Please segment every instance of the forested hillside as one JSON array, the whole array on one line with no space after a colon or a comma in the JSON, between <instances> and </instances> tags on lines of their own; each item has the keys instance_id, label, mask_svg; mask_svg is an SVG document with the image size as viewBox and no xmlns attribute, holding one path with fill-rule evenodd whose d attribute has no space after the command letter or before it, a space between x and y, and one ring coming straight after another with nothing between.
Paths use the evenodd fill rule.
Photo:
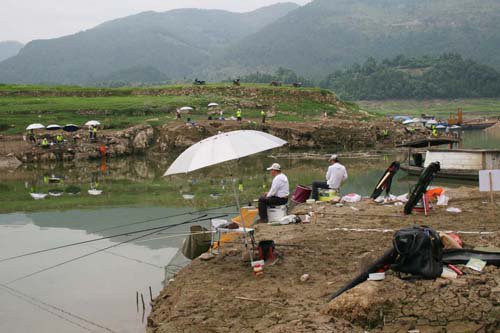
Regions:
<instances>
[{"instance_id":1,"label":"forested hillside","mask_svg":"<svg viewBox=\"0 0 500 333\"><path fill-rule=\"evenodd\" d=\"M56 39L30 42L15 56L0 63L0 83L34 83L96 85L135 85L171 82L188 82L197 77L202 80L215 81L248 76L273 74L280 68L290 69L299 76L316 82L324 79L327 74L371 58L378 62L401 55L408 57L439 56L445 53L455 53L482 64L500 69L500 0L315 0L302 7L289 3L275 5L247 13L233 13L225 11L185 9L160 13L148 12L108 22L86 31Z\"/></svg>"},{"instance_id":2,"label":"forested hillside","mask_svg":"<svg viewBox=\"0 0 500 333\"><path fill-rule=\"evenodd\" d=\"M500 97L500 72L490 66L479 64L469 59L463 59L459 54L446 54L436 57L406 57L401 55L391 59L386 59L379 63L371 57L361 65L355 64L348 69L335 71L321 82L321 86L332 89L343 98L360 100L365 99L451 98L482 97Z\"/></svg>"},{"instance_id":3,"label":"forested hillside","mask_svg":"<svg viewBox=\"0 0 500 333\"><path fill-rule=\"evenodd\" d=\"M439 55L444 53L455 52L482 63L500 67L500 0L326 0L315 0L271 24L256 33L245 38L219 61L220 70L245 73L258 71L262 72L274 70L280 66L294 70L300 75L317 78L327 73L350 65L356 62L363 62L369 57L380 60L402 54L406 56Z\"/></svg>"},{"instance_id":4,"label":"forested hillside","mask_svg":"<svg viewBox=\"0 0 500 333\"><path fill-rule=\"evenodd\" d=\"M9 83L92 84L110 83L110 80L120 81L131 80L134 84L138 78L144 83L156 83L159 78L174 78L179 80L197 75L215 52L219 52L232 43L258 30L298 7L290 2L263 8L249 13L235 13L218 10L203 10L191 9L175 10L162 13L147 12L107 22L89 30L72 35L50 40L39 40L28 43L17 56L0 63L0 82ZM148 73L154 75L149 78Z\"/></svg>"}]
</instances>

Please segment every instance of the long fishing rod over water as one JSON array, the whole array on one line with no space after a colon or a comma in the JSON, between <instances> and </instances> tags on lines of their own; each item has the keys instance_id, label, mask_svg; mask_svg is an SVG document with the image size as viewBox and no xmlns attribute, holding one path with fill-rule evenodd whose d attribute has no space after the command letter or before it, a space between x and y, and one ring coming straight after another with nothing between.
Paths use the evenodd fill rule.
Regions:
<instances>
[{"instance_id":1,"label":"long fishing rod over water","mask_svg":"<svg viewBox=\"0 0 500 333\"><path fill-rule=\"evenodd\" d=\"M157 230L155 230L146 234L115 244L109 246L77 257L73 258L57 264L31 273L17 278L6 283L4 283L8 285L44 272L64 265L84 258L104 251L118 246L127 243L143 238L147 237L161 231L177 226L190 223L198 222L210 219L206 217L187 220L179 223L159 228L153 228ZM225 215L214 217L215 218L225 217Z\"/></svg>"},{"instance_id":2,"label":"long fishing rod over water","mask_svg":"<svg viewBox=\"0 0 500 333\"><path fill-rule=\"evenodd\" d=\"M6 258L0 259L0 263L20 258L47 252L65 248L80 245L99 241L123 236L128 236L133 234L145 232L154 230L158 230L157 233L161 229L165 228L165 226L158 227L150 228L136 231L132 231L124 233L87 240L74 243L67 244L51 248L30 252ZM200 218L207 217L207 213L203 215L195 218L195 220ZM170 225L172 227L180 225L185 224L183 221L183 223ZM228 215L222 215L219 217L224 217Z\"/></svg>"},{"instance_id":3,"label":"long fishing rod over water","mask_svg":"<svg viewBox=\"0 0 500 333\"><path fill-rule=\"evenodd\" d=\"M111 230L129 226L134 225L141 224L158 221L159 220L178 217L195 214L203 213L215 210L227 208L234 207L234 204L230 205L228 205L211 208L204 209L200 210L176 214L168 216L149 219L116 226L101 229L92 231L89 231L89 233L97 233Z\"/></svg>"}]
</instances>

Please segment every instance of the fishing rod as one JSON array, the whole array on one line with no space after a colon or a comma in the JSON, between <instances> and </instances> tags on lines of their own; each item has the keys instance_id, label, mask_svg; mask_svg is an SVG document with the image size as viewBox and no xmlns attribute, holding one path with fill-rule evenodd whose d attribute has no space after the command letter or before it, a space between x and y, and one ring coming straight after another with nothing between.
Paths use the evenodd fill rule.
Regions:
<instances>
[{"instance_id":1,"label":"fishing rod","mask_svg":"<svg viewBox=\"0 0 500 333\"><path fill-rule=\"evenodd\" d=\"M85 330L91 332L95 332L82 324L83 322L112 333L116 333L116 331L83 317L75 314L69 311L46 302L8 286L4 284L0 284L0 287L4 288L4 291L32 305L57 317L61 319L77 326ZM64 315L68 316L74 319L70 319L64 316Z\"/></svg>"},{"instance_id":2,"label":"fishing rod","mask_svg":"<svg viewBox=\"0 0 500 333\"><path fill-rule=\"evenodd\" d=\"M145 232L155 230L159 230L164 228L166 226L161 226L159 227L150 228L137 231L132 231L120 234L91 239L89 240L68 244L46 249L35 251L14 256L6 258L0 259L0 263L20 258L37 254L56 250L69 247L85 244L102 240L114 238L122 236L128 236L133 234ZM197 219L208 216L205 214L194 219ZM175 226L182 224L173 224L172 227ZM224 217L227 215L222 215L219 217Z\"/></svg>"},{"instance_id":3,"label":"fishing rod","mask_svg":"<svg viewBox=\"0 0 500 333\"><path fill-rule=\"evenodd\" d=\"M115 244L109 246L77 257L65 261L49 267L44 268L26 275L20 277L6 283L4 284L11 284L25 279L33 276L47 271L64 265L84 258L92 255L98 253L102 252L111 248L143 238L147 237L154 234L159 232L156 230L149 233ZM199 222L201 221L211 219L209 218L205 217L201 219L200 218L192 219L182 222L178 223L174 225L165 226L159 230L160 231L168 229L173 227L178 226L189 223Z\"/></svg>"},{"instance_id":4,"label":"fishing rod","mask_svg":"<svg viewBox=\"0 0 500 333\"><path fill-rule=\"evenodd\" d=\"M197 213L208 212L214 210L233 207L235 205L228 205L224 206L217 207L211 208L209 208L201 210L182 213L172 215L163 217L156 218L134 222L127 224L116 226L100 229L101 230L90 231L87 233L99 233L105 231L116 229L128 226L147 223L157 221L159 220L172 218L179 217L187 215L191 215Z\"/></svg>"}]
</instances>

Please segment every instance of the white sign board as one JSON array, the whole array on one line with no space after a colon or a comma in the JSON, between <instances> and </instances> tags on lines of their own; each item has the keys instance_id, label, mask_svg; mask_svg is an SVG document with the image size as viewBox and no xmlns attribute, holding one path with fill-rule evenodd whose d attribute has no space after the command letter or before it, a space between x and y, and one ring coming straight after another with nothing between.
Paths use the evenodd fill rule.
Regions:
<instances>
[{"instance_id":1,"label":"white sign board","mask_svg":"<svg viewBox=\"0 0 500 333\"><path fill-rule=\"evenodd\" d=\"M479 190L482 192L489 192L490 190L494 191L500 191L500 170L480 170L479 173ZM490 189L490 175L491 173L492 188Z\"/></svg>"}]
</instances>

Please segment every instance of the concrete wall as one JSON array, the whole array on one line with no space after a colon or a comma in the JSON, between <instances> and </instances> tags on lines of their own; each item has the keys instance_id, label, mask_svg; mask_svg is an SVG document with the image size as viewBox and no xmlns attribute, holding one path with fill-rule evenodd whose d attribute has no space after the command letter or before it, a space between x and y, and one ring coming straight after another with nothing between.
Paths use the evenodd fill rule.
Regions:
<instances>
[{"instance_id":1,"label":"concrete wall","mask_svg":"<svg viewBox=\"0 0 500 333\"><path fill-rule=\"evenodd\" d=\"M427 151L426 156L424 167L428 166L432 162L439 161L442 169L473 170L479 170L483 169L482 153L462 152L445 151L441 152L431 151Z\"/></svg>"}]
</instances>

